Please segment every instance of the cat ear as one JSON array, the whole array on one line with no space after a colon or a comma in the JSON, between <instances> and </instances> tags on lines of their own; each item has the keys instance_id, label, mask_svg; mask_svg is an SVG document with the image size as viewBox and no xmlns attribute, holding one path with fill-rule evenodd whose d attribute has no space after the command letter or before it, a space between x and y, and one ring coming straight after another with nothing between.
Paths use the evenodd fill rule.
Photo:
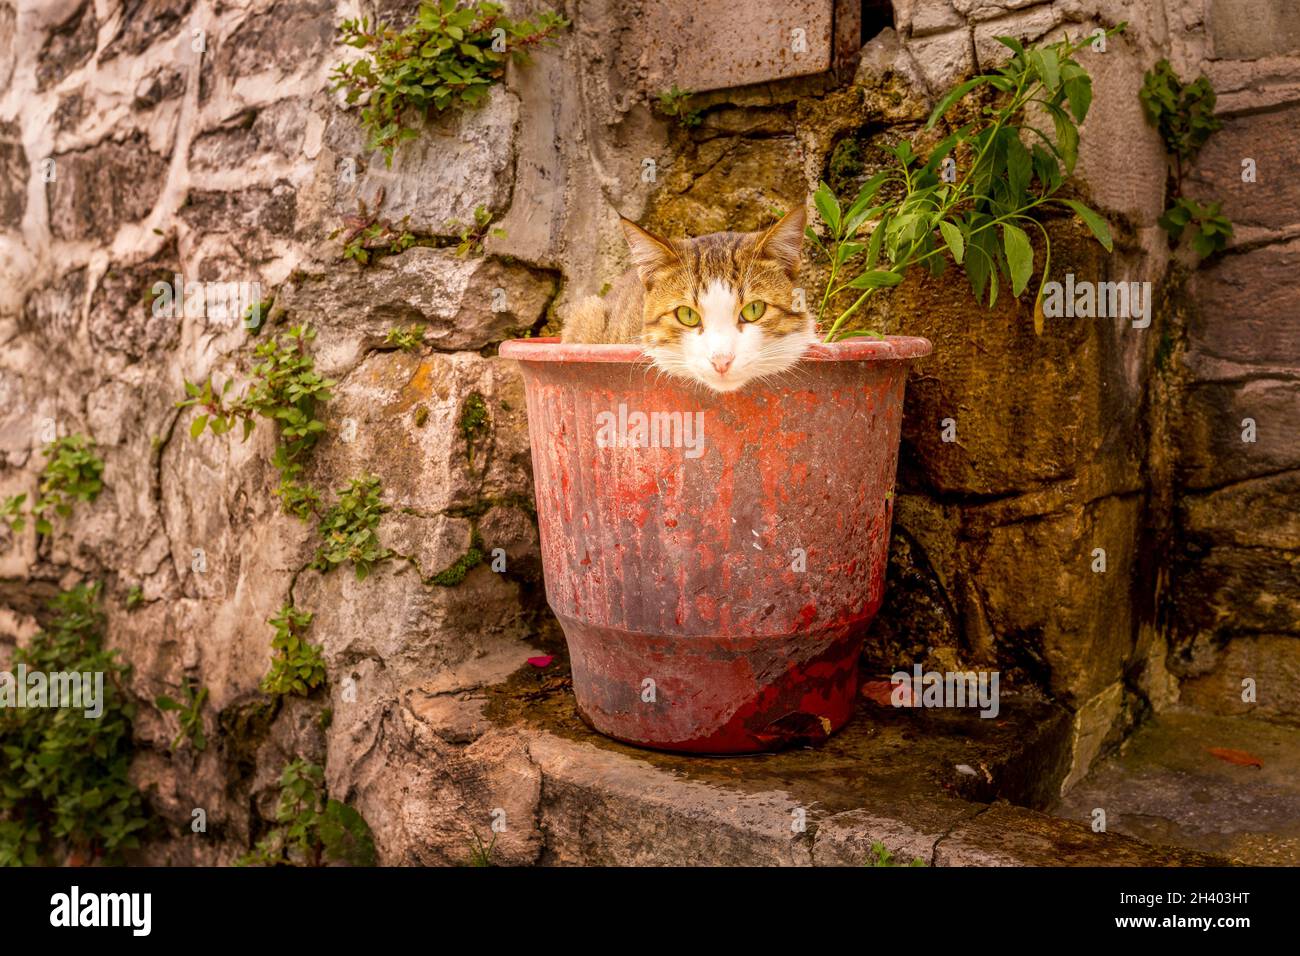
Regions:
<instances>
[{"instance_id":1,"label":"cat ear","mask_svg":"<svg viewBox=\"0 0 1300 956\"><path fill-rule=\"evenodd\" d=\"M668 242L655 236L621 215L620 222L629 246L632 260L643 283L648 285L655 272L668 264L680 262L680 257Z\"/></svg>"},{"instance_id":2,"label":"cat ear","mask_svg":"<svg viewBox=\"0 0 1300 956\"><path fill-rule=\"evenodd\" d=\"M757 244L758 251L779 261L793 277L799 269L806 222L805 202L799 202L780 220L760 235Z\"/></svg>"}]
</instances>

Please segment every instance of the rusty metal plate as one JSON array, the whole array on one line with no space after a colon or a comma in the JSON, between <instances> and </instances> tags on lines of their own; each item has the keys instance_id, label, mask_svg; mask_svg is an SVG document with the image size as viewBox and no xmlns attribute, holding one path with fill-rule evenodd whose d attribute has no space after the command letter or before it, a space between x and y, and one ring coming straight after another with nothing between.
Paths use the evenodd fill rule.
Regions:
<instances>
[{"instance_id":1,"label":"rusty metal plate","mask_svg":"<svg viewBox=\"0 0 1300 956\"><path fill-rule=\"evenodd\" d=\"M646 31L641 47L648 88L657 91L674 85L695 92L740 86L823 72L831 68L834 0L790 0L778 4L759 0L697 0L693 3L663 4L654 17L639 21L638 29Z\"/></svg>"}]
</instances>

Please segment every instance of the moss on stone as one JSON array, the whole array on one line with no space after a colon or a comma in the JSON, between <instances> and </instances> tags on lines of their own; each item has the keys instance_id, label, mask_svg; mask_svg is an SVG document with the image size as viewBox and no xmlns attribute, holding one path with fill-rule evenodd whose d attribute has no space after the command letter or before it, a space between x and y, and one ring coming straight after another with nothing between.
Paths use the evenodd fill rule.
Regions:
<instances>
[{"instance_id":1,"label":"moss on stone","mask_svg":"<svg viewBox=\"0 0 1300 956\"><path fill-rule=\"evenodd\" d=\"M491 424L491 420L486 403L482 395L477 392L471 392L464 401L459 421L459 427L465 440L468 460L472 465L474 443L487 432Z\"/></svg>"},{"instance_id":2,"label":"moss on stone","mask_svg":"<svg viewBox=\"0 0 1300 956\"><path fill-rule=\"evenodd\" d=\"M854 137L850 136L840 141L831 153L827 168L827 183L837 195L848 195L848 185L860 178L864 168L861 143Z\"/></svg>"},{"instance_id":3,"label":"moss on stone","mask_svg":"<svg viewBox=\"0 0 1300 956\"><path fill-rule=\"evenodd\" d=\"M472 534L470 547L462 556L442 571L430 578L431 583L444 587L452 587L460 584L471 570L484 562L485 558L480 537L476 529Z\"/></svg>"}]
</instances>

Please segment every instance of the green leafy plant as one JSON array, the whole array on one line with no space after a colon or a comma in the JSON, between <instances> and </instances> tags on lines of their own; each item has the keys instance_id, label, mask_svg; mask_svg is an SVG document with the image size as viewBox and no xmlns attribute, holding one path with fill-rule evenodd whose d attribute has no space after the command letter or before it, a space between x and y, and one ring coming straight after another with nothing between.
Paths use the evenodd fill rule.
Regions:
<instances>
[{"instance_id":1,"label":"green leafy plant","mask_svg":"<svg viewBox=\"0 0 1300 956\"><path fill-rule=\"evenodd\" d=\"M1167 60L1162 59L1144 77L1144 83L1139 95L1148 119L1156 126L1167 149L1174 161L1176 182L1180 188L1185 166L1193 160L1210 136L1223 125L1215 115L1216 95L1208 79L1202 76L1190 84L1183 84Z\"/></svg>"},{"instance_id":2,"label":"green leafy plant","mask_svg":"<svg viewBox=\"0 0 1300 956\"><path fill-rule=\"evenodd\" d=\"M26 528L26 518L23 512L23 506L27 497L26 492L6 497L0 505L0 517L13 532L21 532Z\"/></svg>"},{"instance_id":3,"label":"green leafy plant","mask_svg":"<svg viewBox=\"0 0 1300 956\"><path fill-rule=\"evenodd\" d=\"M870 847L870 857L865 865L869 867L896 867L905 865L896 861L893 854L883 843L876 841ZM923 867L927 865L923 859L915 857L906 867Z\"/></svg>"},{"instance_id":4,"label":"green leafy plant","mask_svg":"<svg viewBox=\"0 0 1300 956\"><path fill-rule=\"evenodd\" d=\"M312 612L300 611L287 602L269 622L275 632L272 642L273 658L271 668L262 681L262 689L267 693L278 696L293 695L306 696L326 682L326 671L321 646L312 644L305 639L304 634L313 617Z\"/></svg>"},{"instance_id":5,"label":"green leafy plant","mask_svg":"<svg viewBox=\"0 0 1300 956\"><path fill-rule=\"evenodd\" d=\"M312 448L325 430L325 423L314 416L317 404L329 400L334 381L321 378L314 370L314 359L307 351L307 346L315 337L314 331L303 325L292 328L287 334L257 346L255 356L262 360L253 368L254 382L243 400L246 433L252 430L247 422L253 414L274 421L279 428L280 443L274 463L282 472Z\"/></svg>"},{"instance_id":6,"label":"green leafy plant","mask_svg":"<svg viewBox=\"0 0 1300 956\"><path fill-rule=\"evenodd\" d=\"M683 127L688 129L698 126L702 120L702 114L700 109L690 109L690 101L695 92L681 89L674 83L671 88L660 93L657 102L657 108L664 115L674 119Z\"/></svg>"},{"instance_id":7,"label":"green leafy plant","mask_svg":"<svg viewBox=\"0 0 1300 956\"><path fill-rule=\"evenodd\" d=\"M70 517L75 502L93 502L103 489L102 476L105 464L96 454L93 439L81 434L72 434L48 443L43 453L47 460L41 475L38 496L31 508L38 534L47 535L52 533L52 524L46 516L51 510L60 517ZM9 507L21 506L21 495L16 506L11 506L6 501L6 516Z\"/></svg>"},{"instance_id":8,"label":"green leafy plant","mask_svg":"<svg viewBox=\"0 0 1300 956\"><path fill-rule=\"evenodd\" d=\"M409 216L396 225L389 219L379 217L378 212L371 212L364 200L358 199L358 213L345 218L343 227L330 234L331 239L342 237L343 246L342 255L344 259L351 259L366 266L379 257L398 254L414 245L418 239L406 227ZM386 190L381 187L376 195L374 206L377 211L382 205Z\"/></svg>"},{"instance_id":9,"label":"green leafy plant","mask_svg":"<svg viewBox=\"0 0 1300 956\"><path fill-rule=\"evenodd\" d=\"M339 499L321 519L319 528L323 541L317 552L312 566L325 572L347 561L352 564L358 580L364 580L373 565L388 558L392 553L379 543L377 528L382 515L388 509L380 500L382 485L377 477L368 476L351 480L348 487L338 491Z\"/></svg>"},{"instance_id":10,"label":"green leafy plant","mask_svg":"<svg viewBox=\"0 0 1300 956\"><path fill-rule=\"evenodd\" d=\"M466 865L470 867L485 868L495 866L492 857L499 834L495 830L490 841L486 845L476 829L472 829L469 858Z\"/></svg>"},{"instance_id":11,"label":"green leafy plant","mask_svg":"<svg viewBox=\"0 0 1300 956\"><path fill-rule=\"evenodd\" d=\"M449 0L424 0L412 24L402 31L366 18L345 20L339 27L338 42L363 51L363 58L337 65L331 75L335 90L343 90L348 104L362 103L361 122L368 136L368 149L382 149L389 166L398 145L419 135L414 124L429 111L477 107L493 86L503 80L508 60L527 61L527 51L550 40L569 23L559 14L546 10L532 19L512 20L498 3Z\"/></svg>"},{"instance_id":12,"label":"green leafy plant","mask_svg":"<svg viewBox=\"0 0 1300 956\"><path fill-rule=\"evenodd\" d=\"M226 399L234 380L228 380L218 392L209 378L202 386L185 381L188 398L177 403L178 408L194 406L200 410L191 423L190 436L197 439L206 429L219 436L231 431L237 423L242 423L244 441L250 436L259 417L271 420L278 428L279 441L272 462L282 477L277 493L286 512L305 520L313 513L319 496L299 482L303 458L315 445L327 426L315 415L318 404L329 400L335 381L321 378L314 368L314 360L306 349L316 333L302 324L257 346L254 354L259 361L252 370L255 377L247 392L237 399Z\"/></svg>"},{"instance_id":13,"label":"green leafy plant","mask_svg":"<svg viewBox=\"0 0 1300 956\"><path fill-rule=\"evenodd\" d=\"M1210 81L1204 76L1184 85L1167 61L1162 59L1144 77L1143 87L1139 94L1147 118L1157 128L1169 156L1171 181L1170 206L1158 221L1176 244L1186 234L1190 235L1192 249L1203 258L1223 250L1233 235L1232 223L1221 212L1221 204L1217 202L1200 203L1182 194L1187 169L1212 134L1221 128L1221 122L1214 114L1216 96Z\"/></svg>"},{"instance_id":14,"label":"green leafy plant","mask_svg":"<svg viewBox=\"0 0 1300 956\"><path fill-rule=\"evenodd\" d=\"M284 477L273 493L280 501L284 512L305 521L319 512L321 498L315 488L292 477ZM301 466L294 465L294 471L299 471Z\"/></svg>"},{"instance_id":15,"label":"green leafy plant","mask_svg":"<svg viewBox=\"0 0 1300 956\"><path fill-rule=\"evenodd\" d=\"M507 234L503 227L489 228L493 217L484 205L477 205L474 211L472 222L467 224L454 219L448 222L448 228L458 231L457 255L462 258L483 252L483 242L489 236L496 238L504 238Z\"/></svg>"},{"instance_id":16,"label":"green leafy plant","mask_svg":"<svg viewBox=\"0 0 1300 956\"><path fill-rule=\"evenodd\" d=\"M358 866L374 866L376 857L372 833L364 818L353 807L327 796L322 767L300 759L287 764L280 778L281 790L275 813L276 824L249 854L239 860L239 865L282 866L320 866L327 862Z\"/></svg>"},{"instance_id":17,"label":"green leafy plant","mask_svg":"<svg viewBox=\"0 0 1300 956\"><path fill-rule=\"evenodd\" d=\"M144 602L144 593L141 585L132 585L128 592L125 601L125 605L128 611L132 611L141 606Z\"/></svg>"},{"instance_id":18,"label":"green leafy plant","mask_svg":"<svg viewBox=\"0 0 1300 956\"><path fill-rule=\"evenodd\" d=\"M1214 202L1204 205L1185 197L1178 197L1173 204L1158 220L1159 225L1167 231L1174 242L1180 241L1185 233L1190 230L1192 248L1200 257L1205 258L1224 249L1233 234L1232 222L1220 213L1220 203Z\"/></svg>"},{"instance_id":19,"label":"green leafy plant","mask_svg":"<svg viewBox=\"0 0 1300 956\"><path fill-rule=\"evenodd\" d=\"M388 331L385 341L385 345L404 351L412 351L423 345L425 330L423 326L413 325L408 328L393 328Z\"/></svg>"},{"instance_id":20,"label":"green leafy plant","mask_svg":"<svg viewBox=\"0 0 1300 956\"><path fill-rule=\"evenodd\" d=\"M123 689L130 669L103 645L104 622L98 584L82 584L55 597L49 606L53 616L27 646L16 649L12 664L25 666L29 672L104 674L102 712L98 718L87 717L84 710L61 707L0 707L0 865L50 865L73 861L119 863L124 851L139 846L139 834L148 822L142 798L129 779L134 708Z\"/></svg>"},{"instance_id":21,"label":"green leafy plant","mask_svg":"<svg viewBox=\"0 0 1300 956\"><path fill-rule=\"evenodd\" d=\"M997 39L1014 54L1002 68L958 84L938 102L924 128L931 130L965 97L979 89L992 101L978 110L977 118L956 128L922 158L907 139L892 149L893 164L870 178L845 207L824 182L813 199L826 237L810 226L806 234L829 264L829 275L817 314L828 342L854 335L878 335L870 330L847 330L846 324L876 291L898 285L913 266L924 266L934 275L942 274L949 256L965 269L976 299L994 306L1004 277L1017 297L1026 289L1035 270L1035 254L1027 229L1037 229L1044 243L1044 259L1034 311L1035 331L1042 333L1041 300L1050 269L1051 239L1033 212L1051 204L1072 210L1109 252L1113 244L1106 220L1079 201L1059 195L1078 158L1078 124L1085 119L1092 99L1091 76L1074 57L1094 40L1093 36L1028 47L1010 36ZM1041 130L1029 116L1030 108L1052 120L1053 136ZM853 302L832 318L829 309L842 293L854 293ZM957 176L959 161L966 171Z\"/></svg>"},{"instance_id":22,"label":"green leafy plant","mask_svg":"<svg viewBox=\"0 0 1300 956\"><path fill-rule=\"evenodd\" d=\"M186 679L183 688L184 701L180 702L167 695L161 695L156 698L155 705L161 712L177 711L179 719L179 730L171 744L171 751L177 750L183 741L188 740L196 751L203 751L207 744L202 715L202 707L208 696L208 690L198 685L197 681Z\"/></svg>"}]
</instances>

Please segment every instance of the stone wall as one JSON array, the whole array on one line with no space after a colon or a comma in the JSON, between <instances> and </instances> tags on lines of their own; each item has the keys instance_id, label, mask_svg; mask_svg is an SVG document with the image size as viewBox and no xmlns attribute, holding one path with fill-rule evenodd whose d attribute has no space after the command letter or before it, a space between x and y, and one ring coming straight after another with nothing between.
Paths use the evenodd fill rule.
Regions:
<instances>
[{"instance_id":1,"label":"stone wall","mask_svg":"<svg viewBox=\"0 0 1300 956\"><path fill-rule=\"evenodd\" d=\"M1300 707L1278 684L1300 670L1296 517L1300 352L1287 281L1299 239L1282 167L1298 98L1294 17L1281 0L1251 0L1276 29L1245 30L1227 2L897 0L894 27L870 39L856 64L734 89L693 62L703 122L684 130L649 109L672 66L654 3L568 0L571 28L474 111L437 118L386 167L329 86L335 22L376 5L328 0L68 0L0 3L0 496L34 491L47 432L93 434L106 461L105 492L46 537L0 530L0 654L35 631L40 597L84 576L106 581L109 639L134 666L138 781L165 825L141 859L230 862L266 827L282 766L298 755L325 765L331 793L362 810L385 862L458 863L495 806L517 819L538 820L540 776L527 742L483 717L484 694L557 640L542 598L521 379L495 352L502 339L558 327L569 302L597 290L626 264L617 212L676 233L759 227L826 176L844 185L869 172L882 144L917 132L936 94L961 75L995 62L1004 32L1030 39L1130 20L1129 31L1090 61L1097 97L1083 136L1079 186L1117 225L1117 254L1106 258L1068 218L1050 222L1059 270L1160 283L1162 305L1151 327L1067 319L1034 336L1027 305L1005 297L992 313L973 305L961 275L909 280L873 318L888 330L927 335L937 347L910 382L888 602L868 644L867 666L885 674L916 659L937 666L998 666L1020 691L1048 696L1070 712L1075 734L1067 785L1147 711L1184 700L1219 712L1240 709L1240 676L1258 677L1261 713L1294 718ZM396 553L366 578L311 569L316 530L279 510L272 429L260 425L249 440L188 437L192 413L174 408L185 381L247 379L255 339L236 324L199 316L159 322L147 306L152 283L178 273L194 281L256 281L275 295L271 333L303 321L315 327L318 370L338 382L307 477L324 490L369 472L384 483L383 543ZM1155 219L1163 209L1164 157L1135 97L1143 72L1163 55L1186 77L1205 70L1220 89L1226 122L1195 170L1239 226L1233 249L1199 269L1174 261ZM268 620L287 599L315 614L309 638L324 645L328 691L276 704L257 689L271 657ZM336 231L360 205L410 227L421 243L367 267L341 259ZM190 676L209 689L210 748L169 752L175 721L149 704ZM481 205L505 231L476 256L457 257L455 236ZM506 574L480 564L453 585L436 581L478 543L506 552ZM503 834L500 857L521 863L541 857L543 833L534 825ZM429 346L409 353L385 345L391 327L424 324ZM208 811L207 839L188 838L193 807ZM1259 183L1240 183L1240 157L1258 159ZM465 429L466 407L482 402L487 427ZM416 3L381 0L378 12L402 18ZM1240 443L1243 417L1258 421L1258 442ZM1091 571L1096 547L1107 549L1106 573ZM960 440L940 439L950 417Z\"/></svg>"}]
</instances>

